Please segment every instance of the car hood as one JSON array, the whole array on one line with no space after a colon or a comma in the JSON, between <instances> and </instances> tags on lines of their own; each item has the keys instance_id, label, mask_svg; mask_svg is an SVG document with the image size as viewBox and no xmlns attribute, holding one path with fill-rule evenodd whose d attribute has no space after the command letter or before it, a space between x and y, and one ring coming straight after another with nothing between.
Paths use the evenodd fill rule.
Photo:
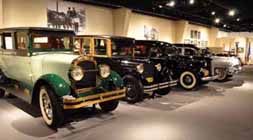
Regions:
<instances>
[{"instance_id":1,"label":"car hood","mask_svg":"<svg viewBox=\"0 0 253 140\"><path fill-rule=\"evenodd\" d=\"M236 58L234 57L228 57L216 56L211 57L213 58L214 62L218 64L221 63L226 64L232 66L240 65L240 61Z\"/></svg>"},{"instance_id":2,"label":"car hood","mask_svg":"<svg viewBox=\"0 0 253 140\"><path fill-rule=\"evenodd\" d=\"M38 74L34 77L36 77L36 81L39 77L40 79L40 76L48 74L55 74L59 76L69 83L68 73L72 62L77 58L80 56L69 53L54 53L52 54L40 54L32 57L33 69L34 72Z\"/></svg>"}]
</instances>

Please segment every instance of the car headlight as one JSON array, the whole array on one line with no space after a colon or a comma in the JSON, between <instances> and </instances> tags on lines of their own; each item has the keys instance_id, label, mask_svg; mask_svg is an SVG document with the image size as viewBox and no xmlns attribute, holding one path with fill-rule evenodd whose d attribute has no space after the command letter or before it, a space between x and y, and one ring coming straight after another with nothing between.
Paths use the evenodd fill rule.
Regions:
<instances>
[{"instance_id":1,"label":"car headlight","mask_svg":"<svg viewBox=\"0 0 253 140\"><path fill-rule=\"evenodd\" d=\"M84 78L84 73L82 68L79 66L75 66L74 68L73 66L73 70L72 68L70 75L71 73L71 77L76 81L78 81L82 80L83 76Z\"/></svg>"},{"instance_id":2,"label":"car headlight","mask_svg":"<svg viewBox=\"0 0 253 140\"><path fill-rule=\"evenodd\" d=\"M144 71L144 65L142 64L140 64L136 66L137 72L139 72L141 75Z\"/></svg>"},{"instance_id":3,"label":"car headlight","mask_svg":"<svg viewBox=\"0 0 253 140\"><path fill-rule=\"evenodd\" d=\"M205 65L206 68L208 65L208 63L206 61L204 65Z\"/></svg>"},{"instance_id":4,"label":"car headlight","mask_svg":"<svg viewBox=\"0 0 253 140\"><path fill-rule=\"evenodd\" d=\"M162 69L162 67L160 63L156 65L155 66L158 72L159 70L159 73Z\"/></svg>"},{"instance_id":5,"label":"car headlight","mask_svg":"<svg viewBox=\"0 0 253 140\"><path fill-rule=\"evenodd\" d=\"M99 73L102 78L108 78L110 75L110 66L106 65L107 64L103 64L99 66Z\"/></svg>"}]
</instances>

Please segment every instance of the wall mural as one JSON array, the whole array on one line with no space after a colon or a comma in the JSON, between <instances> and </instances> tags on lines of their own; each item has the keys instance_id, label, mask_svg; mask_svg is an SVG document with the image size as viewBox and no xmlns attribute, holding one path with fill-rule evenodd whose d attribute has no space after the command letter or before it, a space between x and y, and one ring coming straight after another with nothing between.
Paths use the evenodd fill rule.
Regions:
<instances>
[{"instance_id":1,"label":"wall mural","mask_svg":"<svg viewBox=\"0 0 253 140\"><path fill-rule=\"evenodd\" d=\"M146 40L158 40L159 38L159 34L158 30L152 27L150 27L144 26L144 36Z\"/></svg>"},{"instance_id":2,"label":"wall mural","mask_svg":"<svg viewBox=\"0 0 253 140\"><path fill-rule=\"evenodd\" d=\"M73 3L68 2L64 2L60 0L52 0L54 1L49 1L48 6L47 13L48 23L48 27L51 28L61 29L74 30L77 34L84 31L85 27L86 19L86 13L85 9L81 8L75 4Z\"/></svg>"}]
</instances>

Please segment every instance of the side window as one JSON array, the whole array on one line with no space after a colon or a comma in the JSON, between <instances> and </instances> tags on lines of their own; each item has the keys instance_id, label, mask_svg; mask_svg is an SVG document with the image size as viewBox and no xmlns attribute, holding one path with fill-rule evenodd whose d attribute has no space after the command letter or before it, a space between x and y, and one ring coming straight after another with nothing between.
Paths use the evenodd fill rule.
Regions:
<instances>
[{"instance_id":1,"label":"side window","mask_svg":"<svg viewBox=\"0 0 253 140\"><path fill-rule=\"evenodd\" d=\"M90 54L90 47L91 39L87 38L84 38L82 41L82 51L86 54Z\"/></svg>"},{"instance_id":2,"label":"side window","mask_svg":"<svg viewBox=\"0 0 253 140\"><path fill-rule=\"evenodd\" d=\"M149 57L158 57L162 55L162 53L161 49L160 49L156 47L153 47L149 49Z\"/></svg>"},{"instance_id":3,"label":"side window","mask_svg":"<svg viewBox=\"0 0 253 140\"><path fill-rule=\"evenodd\" d=\"M2 35L0 33L0 50L3 49Z\"/></svg>"},{"instance_id":4,"label":"side window","mask_svg":"<svg viewBox=\"0 0 253 140\"><path fill-rule=\"evenodd\" d=\"M147 47L144 45L136 45L135 50L135 55L138 56L145 57L147 54Z\"/></svg>"},{"instance_id":5,"label":"side window","mask_svg":"<svg viewBox=\"0 0 253 140\"><path fill-rule=\"evenodd\" d=\"M106 49L107 50L106 48L107 44L107 40L105 39L95 39L95 54L98 55L106 55L107 53Z\"/></svg>"},{"instance_id":6,"label":"side window","mask_svg":"<svg viewBox=\"0 0 253 140\"><path fill-rule=\"evenodd\" d=\"M27 50L28 44L28 37L26 33L24 32L19 32L21 33L17 33L17 49L20 50Z\"/></svg>"},{"instance_id":7,"label":"side window","mask_svg":"<svg viewBox=\"0 0 253 140\"><path fill-rule=\"evenodd\" d=\"M90 46L91 48L90 44L91 40L90 38L76 38L74 41L74 47L75 45L74 51L76 52L80 52L84 54L85 55L90 54Z\"/></svg>"},{"instance_id":8,"label":"side window","mask_svg":"<svg viewBox=\"0 0 253 140\"><path fill-rule=\"evenodd\" d=\"M185 55L195 55L195 51L191 49L185 49Z\"/></svg>"},{"instance_id":9,"label":"side window","mask_svg":"<svg viewBox=\"0 0 253 140\"><path fill-rule=\"evenodd\" d=\"M4 44L6 50L14 50L15 48L13 42L13 38L11 34L9 33L7 34L5 34L4 37L4 42L5 46Z\"/></svg>"}]
</instances>

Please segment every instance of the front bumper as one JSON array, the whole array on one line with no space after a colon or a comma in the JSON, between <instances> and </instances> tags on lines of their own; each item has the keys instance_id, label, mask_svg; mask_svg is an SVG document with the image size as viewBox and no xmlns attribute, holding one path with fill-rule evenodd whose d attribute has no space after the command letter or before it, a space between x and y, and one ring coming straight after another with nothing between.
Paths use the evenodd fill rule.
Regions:
<instances>
[{"instance_id":1,"label":"front bumper","mask_svg":"<svg viewBox=\"0 0 253 140\"><path fill-rule=\"evenodd\" d=\"M151 85L142 87L144 88L144 92L147 93L152 92L157 90L166 88L176 86L178 81L177 80L173 80L171 81L165 82Z\"/></svg>"},{"instance_id":2,"label":"front bumper","mask_svg":"<svg viewBox=\"0 0 253 140\"><path fill-rule=\"evenodd\" d=\"M91 95L83 97L76 98L71 96L64 96L63 99L63 103L64 107L63 107L65 110L76 109L80 108L85 107L96 104L109 101L112 100L116 100L124 98L126 96L125 94L126 90L125 88L123 89L107 92L101 93L93 95Z\"/></svg>"},{"instance_id":3,"label":"front bumper","mask_svg":"<svg viewBox=\"0 0 253 140\"><path fill-rule=\"evenodd\" d=\"M204 81L212 81L218 79L219 76L217 75L213 76L202 77L201 80Z\"/></svg>"},{"instance_id":4,"label":"front bumper","mask_svg":"<svg viewBox=\"0 0 253 140\"><path fill-rule=\"evenodd\" d=\"M228 75L232 75L237 74L240 72L241 72L242 68L241 66L233 66L229 67L228 71Z\"/></svg>"}]
</instances>

